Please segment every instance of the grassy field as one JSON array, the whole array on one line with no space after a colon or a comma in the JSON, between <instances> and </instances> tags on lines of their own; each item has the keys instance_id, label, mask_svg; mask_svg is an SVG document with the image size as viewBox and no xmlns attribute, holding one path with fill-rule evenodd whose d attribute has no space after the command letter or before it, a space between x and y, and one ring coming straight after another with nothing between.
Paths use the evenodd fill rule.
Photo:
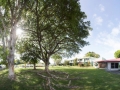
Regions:
<instances>
[{"instance_id":1,"label":"grassy field","mask_svg":"<svg viewBox=\"0 0 120 90\"><path fill-rule=\"evenodd\" d=\"M72 77L78 77L81 79L73 80L71 84L72 85L80 86L82 88L78 89L66 89L62 88L58 89L58 88L55 90L120 90L120 75L113 74L105 71L106 70L101 69L97 69L90 67L92 68L86 67L79 67L69 66L71 67L55 66L57 67L53 66L55 67L50 67L51 70L62 71L69 73L71 76ZM28 69L16 69L16 79L15 81L11 81L7 79L8 73L8 71L6 70L1 70L0 73L0 90L43 90L42 86L42 82L44 81L36 72L42 71L42 68L36 70ZM66 84L69 82L57 82L62 84Z\"/></svg>"}]
</instances>

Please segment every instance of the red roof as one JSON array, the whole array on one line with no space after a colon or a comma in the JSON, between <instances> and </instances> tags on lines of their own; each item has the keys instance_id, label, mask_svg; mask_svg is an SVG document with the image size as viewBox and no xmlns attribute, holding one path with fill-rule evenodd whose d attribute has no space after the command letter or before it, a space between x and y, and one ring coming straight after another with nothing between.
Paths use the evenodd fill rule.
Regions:
<instances>
[{"instance_id":1,"label":"red roof","mask_svg":"<svg viewBox=\"0 0 120 90\"><path fill-rule=\"evenodd\" d=\"M118 59L114 59L106 60L101 60L97 61L98 63L103 62L120 62L120 58L116 58Z\"/></svg>"}]
</instances>

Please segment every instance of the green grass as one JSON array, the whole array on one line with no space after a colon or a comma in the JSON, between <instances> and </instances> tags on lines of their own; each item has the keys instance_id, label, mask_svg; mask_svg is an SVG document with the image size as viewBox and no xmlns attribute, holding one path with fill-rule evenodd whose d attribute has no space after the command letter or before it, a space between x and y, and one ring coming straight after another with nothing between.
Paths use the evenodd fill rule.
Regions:
<instances>
[{"instance_id":1,"label":"green grass","mask_svg":"<svg viewBox=\"0 0 120 90\"><path fill-rule=\"evenodd\" d=\"M66 72L70 74L72 78L75 77L80 77L80 79L74 80L72 81L72 85L79 86L82 88L80 89L67 89L70 90L120 90L120 75L113 74L105 71L106 70L100 69L90 68L86 67L88 68L82 67L84 68L71 66L70 67L56 66L57 67L53 66L55 67L50 67L51 70L62 71ZM0 90L43 90L42 86L42 82L45 81L39 76L38 76L36 72L38 72L42 70L41 68L37 70L27 69L18 69L14 70L16 71L16 79L17 80L13 81L8 80L8 72L9 71L5 70L0 71ZM64 81L60 82L57 83L66 84L69 82L65 82ZM58 89L58 88L55 90L68 90L63 88Z\"/></svg>"}]
</instances>

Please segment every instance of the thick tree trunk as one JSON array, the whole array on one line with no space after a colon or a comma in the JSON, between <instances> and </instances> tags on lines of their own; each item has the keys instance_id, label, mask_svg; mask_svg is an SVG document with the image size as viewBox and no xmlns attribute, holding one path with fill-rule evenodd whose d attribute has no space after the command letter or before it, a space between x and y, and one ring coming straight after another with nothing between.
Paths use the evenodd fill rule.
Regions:
<instances>
[{"instance_id":1,"label":"thick tree trunk","mask_svg":"<svg viewBox=\"0 0 120 90\"><path fill-rule=\"evenodd\" d=\"M15 78L14 67L14 54L15 50L16 36L16 25L14 25L11 30L10 35L9 47L9 51L8 62L9 73L8 78L12 80L16 79Z\"/></svg>"},{"instance_id":2,"label":"thick tree trunk","mask_svg":"<svg viewBox=\"0 0 120 90\"><path fill-rule=\"evenodd\" d=\"M34 64L34 70L36 70L36 64L34 62L33 66Z\"/></svg>"},{"instance_id":3,"label":"thick tree trunk","mask_svg":"<svg viewBox=\"0 0 120 90\"><path fill-rule=\"evenodd\" d=\"M49 61L46 61L45 64L45 72L49 72Z\"/></svg>"},{"instance_id":4,"label":"thick tree trunk","mask_svg":"<svg viewBox=\"0 0 120 90\"><path fill-rule=\"evenodd\" d=\"M8 60L8 65L9 71L8 78L12 80L16 79L15 78L14 67L14 52L12 49L13 52L10 52Z\"/></svg>"},{"instance_id":5,"label":"thick tree trunk","mask_svg":"<svg viewBox=\"0 0 120 90\"><path fill-rule=\"evenodd\" d=\"M9 72L8 78L11 80L15 80L15 78L14 67L14 63L13 59L14 61L13 57L9 59L9 65L8 67L9 69L8 68ZM11 60L10 61L10 59L11 59Z\"/></svg>"}]
</instances>

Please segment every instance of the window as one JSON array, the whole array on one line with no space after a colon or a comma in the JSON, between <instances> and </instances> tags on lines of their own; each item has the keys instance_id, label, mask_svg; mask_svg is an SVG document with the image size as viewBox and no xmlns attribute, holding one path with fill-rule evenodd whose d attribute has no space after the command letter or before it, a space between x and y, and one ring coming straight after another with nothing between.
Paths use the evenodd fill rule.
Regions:
<instances>
[{"instance_id":1,"label":"window","mask_svg":"<svg viewBox=\"0 0 120 90\"><path fill-rule=\"evenodd\" d=\"M88 62L89 60L89 58L84 58L84 62Z\"/></svg>"},{"instance_id":2,"label":"window","mask_svg":"<svg viewBox=\"0 0 120 90\"><path fill-rule=\"evenodd\" d=\"M78 59L78 62L81 62L82 60L83 59Z\"/></svg>"},{"instance_id":3,"label":"window","mask_svg":"<svg viewBox=\"0 0 120 90\"><path fill-rule=\"evenodd\" d=\"M111 68L118 68L118 63L111 63Z\"/></svg>"},{"instance_id":4,"label":"window","mask_svg":"<svg viewBox=\"0 0 120 90\"><path fill-rule=\"evenodd\" d=\"M89 58L84 58L84 60L89 60Z\"/></svg>"}]
</instances>

